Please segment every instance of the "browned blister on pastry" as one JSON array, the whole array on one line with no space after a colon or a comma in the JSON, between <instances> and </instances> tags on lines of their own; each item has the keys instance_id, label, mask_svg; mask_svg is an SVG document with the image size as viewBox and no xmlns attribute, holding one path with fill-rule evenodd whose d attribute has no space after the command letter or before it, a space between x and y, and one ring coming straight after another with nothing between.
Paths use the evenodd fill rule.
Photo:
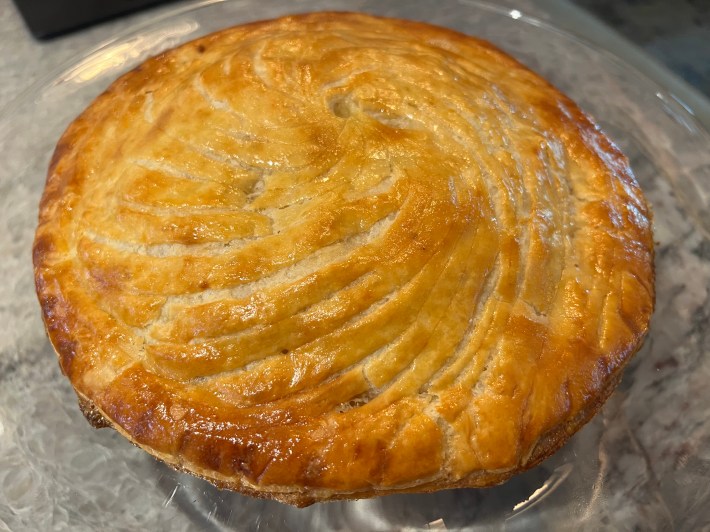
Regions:
<instances>
[{"instance_id":1,"label":"browned blister on pastry","mask_svg":"<svg viewBox=\"0 0 710 532\"><path fill-rule=\"evenodd\" d=\"M548 457L601 407L646 333L655 298L650 211L623 155L576 105L541 78L486 42L434 26L357 14L320 13L234 27L160 54L119 79L71 124L58 144L48 175L34 247L36 285L50 339L91 423L110 426L165 463L232 489L293 504L498 483Z\"/></svg>"}]
</instances>

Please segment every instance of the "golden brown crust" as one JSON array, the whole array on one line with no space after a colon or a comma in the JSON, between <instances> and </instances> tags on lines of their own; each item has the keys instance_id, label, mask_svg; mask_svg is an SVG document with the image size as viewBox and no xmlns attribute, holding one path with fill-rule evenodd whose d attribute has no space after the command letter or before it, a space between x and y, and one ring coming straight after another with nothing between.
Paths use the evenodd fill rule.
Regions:
<instances>
[{"instance_id":1,"label":"golden brown crust","mask_svg":"<svg viewBox=\"0 0 710 532\"><path fill-rule=\"evenodd\" d=\"M92 425L109 425L157 458L224 487L301 506L318 501L496 484L548 457L601 407L644 337L653 308L653 249L649 211L623 155L566 96L489 44L439 27L356 14L318 13L231 28L161 54L120 78L66 129L51 162L33 251L37 290L49 337Z\"/></svg>"}]
</instances>

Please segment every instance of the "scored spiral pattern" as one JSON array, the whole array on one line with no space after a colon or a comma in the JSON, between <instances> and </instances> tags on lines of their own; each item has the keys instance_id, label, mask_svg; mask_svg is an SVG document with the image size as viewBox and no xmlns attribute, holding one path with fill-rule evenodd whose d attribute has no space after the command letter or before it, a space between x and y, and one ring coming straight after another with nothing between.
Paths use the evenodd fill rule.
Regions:
<instances>
[{"instance_id":1,"label":"scored spiral pattern","mask_svg":"<svg viewBox=\"0 0 710 532\"><path fill-rule=\"evenodd\" d=\"M622 155L573 104L550 85L486 43L431 26L359 15L315 14L233 28L164 53L121 78L71 125L56 149L43 201L35 248L37 286L49 334L92 422L109 424L163 460L233 488L301 504L328 498L496 482L548 455L597 410L645 333L654 298L649 212Z\"/></svg>"}]
</instances>

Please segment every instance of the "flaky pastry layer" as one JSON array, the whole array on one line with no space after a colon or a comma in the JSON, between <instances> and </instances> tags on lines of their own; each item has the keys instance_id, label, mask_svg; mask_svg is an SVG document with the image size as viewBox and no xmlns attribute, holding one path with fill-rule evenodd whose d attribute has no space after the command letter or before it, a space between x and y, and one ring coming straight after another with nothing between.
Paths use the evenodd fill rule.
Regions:
<instances>
[{"instance_id":1,"label":"flaky pastry layer","mask_svg":"<svg viewBox=\"0 0 710 532\"><path fill-rule=\"evenodd\" d=\"M653 245L649 210L624 156L576 105L544 80L486 42L435 26L358 14L316 13L234 27L162 53L120 78L68 127L57 147L49 169L34 246L36 285L49 337L89 419L95 426L109 425L159 459L228 488L301 506L326 500L499 483L550 455L602 406L646 332L654 301Z\"/></svg>"}]
</instances>

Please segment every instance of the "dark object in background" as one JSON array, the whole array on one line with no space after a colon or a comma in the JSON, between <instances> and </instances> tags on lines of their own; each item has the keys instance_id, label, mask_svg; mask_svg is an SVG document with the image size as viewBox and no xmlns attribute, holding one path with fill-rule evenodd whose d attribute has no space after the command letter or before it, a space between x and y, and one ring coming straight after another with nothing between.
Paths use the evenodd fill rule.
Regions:
<instances>
[{"instance_id":1,"label":"dark object in background","mask_svg":"<svg viewBox=\"0 0 710 532\"><path fill-rule=\"evenodd\" d=\"M87 26L106 19L170 0L13 0L33 35L37 38L44 39Z\"/></svg>"}]
</instances>

